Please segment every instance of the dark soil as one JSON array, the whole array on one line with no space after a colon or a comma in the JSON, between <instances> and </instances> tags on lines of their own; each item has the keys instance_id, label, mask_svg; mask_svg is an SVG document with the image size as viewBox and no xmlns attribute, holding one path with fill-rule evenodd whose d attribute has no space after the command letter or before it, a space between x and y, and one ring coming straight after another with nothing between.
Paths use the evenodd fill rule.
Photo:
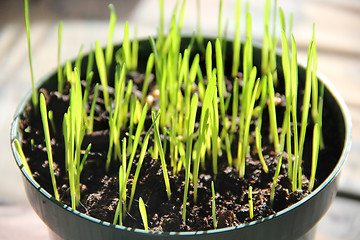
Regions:
<instances>
[{"instance_id":1,"label":"dark soil","mask_svg":"<svg viewBox=\"0 0 360 240\"><path fill-rule=\"evenodd\" d=\"M273 151L272 145L263 140L263 153L270 172L264 173L253 142L251 149L251 155L246 161L246 176L240 179L238 171L228 166L225 152L219 159L219 172L215 180L210 166L203 167L199 178L198 201L193 202L193 184L190 185L187 208L187 219L184 223L181 217L185 175L183 170L177 175L173 175L168 162L168 170L172 193L170 202L167 197L160 160L152 158L149 153L145 157L137 186L133 206L124 219L124 225L128 227L143 228L137 201L141 196L146 204L150 230L158 231L192 231L213 229L211 181L215 181L216 198L216 214L219 228L235 226L269 216L290 206L309 194L308 188L309 164L304 162L303 189L295 192L291 192L291 183L287 175L287 154L283 153L283 163L276 188L274 205L270 206L270 192L274 174L279 158ZM94 133L84 137L83 149L91 142L93 146L82 173L81 182L81 205L77 210L93 217L112 223L119 197L118 174L120 162L112 161L109 172L104 172L109 140L108 125L108 115L104 110L103 101L100 96L97 101ZM23 149L35 180L50 193L53 193L51 183L41 120L38 115L33 114L33 110L30 105L22 117L21 126L23 133ZM62 117L68 106L69 98L66 94L62 96L57 92L40 89L46 96L48 110L54 111L56 128L57 132L51 131L56 180L58 185L61 201L71 207L67 174L65 171L63 138L61 132ZM329 170L335 165L337 157L331 151L321 153L327 161L319 161L319 166L326 165ZM248 193L249 186L253 187L254 218L250 220ZM134 174L139 156L136 156L127 186L127 196L129 196ZM141 85L142 74L132 74L131 78L136 80L141 83L135 84L134 94L140 94L136 87ZM318 174L318 182L323 181L330 171ZM234 142L232 147L235 154L238 148ZM147 119L145 131L149 127L151 120ZM92 101L91 94L88 102ZM264 120L264 127L268 123ZM282 108L280 103L278 111ZM153 144L152 139L148 145Z\"/></svg>"}]
</instances>

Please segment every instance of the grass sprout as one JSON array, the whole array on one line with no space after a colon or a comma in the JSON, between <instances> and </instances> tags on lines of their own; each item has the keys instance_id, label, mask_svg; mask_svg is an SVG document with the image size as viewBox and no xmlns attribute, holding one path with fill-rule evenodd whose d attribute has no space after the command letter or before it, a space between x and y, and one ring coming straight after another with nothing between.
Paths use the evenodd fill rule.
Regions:
<instances>
[{"instance_id":1,"label":"grass sprout","mask_svg":"<svg viewBox=\"0 0 360 240\"><path fill-rule=\"evenodd\" d=\"M232 73L232 77L236 78L235 77L237 76L240 64L240 60L241 40L241 27L240 23L241 15L241 9L242 7L241 0L237 0L236 2L235 15L235 35L233 45L233 56Z\"/></svg>"},{"instance_id":2,"label":"grass sprout","mask_svg":"<svg viewBox=\"0 0 360 240\"><path fill-rule=\"evenodd\" d=\"M209 112L213 102L213 98L215 94L216 88L216 75L214 74L210 80L206 89L204 98L203 105L201 112L200 121L200 131L198 139L195 144L195 152L196 152L194 160L193 174L194 196L194 200L196 203L197 199L197 190L198 182L199 166L200 162L201 150L204 146L205 139L205 135L207 131L208 127L208 124Z\"/></svg>"},{"instance_id":3,"label":"grass sprout","mask_svg":"<svg viewBox=\"0 0 360 240\"><path fill-rule=\"evenodd\" d=\"M195 93L191 100L190 116L189 120L187 141L186 144L185 159L184 163L185 171L185 186L183 200L183 205L182 218L185 223L186 219L186 205L189 186L190 176L191 157L192 149L192 145L194 134L195 120L197 111L198 101L198 95L196 94Z\"/></svg>"},{"instance_id":4,"label":"grass sprout","mask_svg":"<svg viewBox=\"0 0 360 240\"><path fill-rule=\"evenodd\" d=\"M143 141L142 147L141 148L140 155L136 169L133 180L131 190L130 199L128 207L128 211L130 211L133 200L133 199L135 193L137 182L140 172L147 148L151 131L151 130L153 127L153 125L152 125L147 132Z\"/></svg>"},{"instance_id":5,"label":"grass sprout","mask_svg":"<svg viewBox=\"0 0 360 240\"><path fill-rule=\"evenodd\" d=\"M100 80L103 87L103 91L105 106L105 107L108 111L110 108L109 98L108 85L107 72L104 54L99 42L97 41L96 40L95 47L95 55L96 63L98 68Z\"/></svg>"},{"instance_id":6,"label":"grass sprout","mask_svg":"<svg viewBox=\"0 0 360 240\"><path fill-rule=\"evenodd\" d=\"M316 170L317 168L318 157L320 145L320 129L319 124L316 123L313 130L313 139L312 154L312 158L311 173L309 182L309 189L311 192L314 186Z\"/></svg>"},{"instance_id":7,"label":"grass sprout","mask_svg":"<svg viewBox=\"0 0 360 240\"><path fill-rule=\"evenodd\" d=\"M248 193L249 210L249 216L251 220L253 219L254 215L254 207L252 193L253 195L252 190L252 186L249 186Z\"/></svg>"},{"instance_id":8,"label":"grass sprout","mask_svg":"<svg viewBox=\"0 0 360 240\"><path fill-rule=\"evenodd\" d=\"M81 162L81 149L82 143L85 133L85 125L83 121L83 117L82 104L83 101L82 96L82 91L78 69L74 68L73 75L74 82L70 90L70 105L67 111L64 115L63 122L63 132L65 148L65 156L66 168L68 173L72 208L75 209L79 206L80 202L80 181L81 169L83 168L84 162L89 151L90 151L90 147L88 145L85 155Z\"/></svg>"},{"instance_id":9,"label":"grass sprout","mask_svg":"<svg viewBox=\"0 0 360 240\"><path fill-rule=\"evenodd\" d=\"M110 14L109 26L108 31L108 35L107 44L105 52L105 61L107 72L109 72L109 69L112 63L113 57L113 51L114 47L113 42L113 37L116 21L116 13L113 4L109 4Z\"/></svg>"},{"instance_id":10,"label":"grass sprout","mask_svg":"<svg viewBox=\"0 0 360 240\"><path fill-rule=\"evenodd\" d=\"M278 162L273 179L273 182L271 187L270 198L270 206L274 207L273 206L274 202L275 190L277 183L278 178L281 168L282 164L282 160L283 154L281 154L279 158Z\"/></svg>"},{"instance_id":11,"label":"grass sprout","mask_svg":"<svg viewBox=\"0 0 360 240\"><path fill-rule=\"evenodd\" d=\"M167 170L166 164L165 155L164 151L162 147L158 125L156 121L156 116L154 112L152 112L152 117L154 125L154 130L155 140L159 148L159 152L162 168L164 180L167 194L169 201L171 197L171 192L170 183Z\"/></svg>"},{"instance_id":12,"label":"grass sprout","mask_svg":"<svg viewBox=\"0 0 360 240\"><path fill-rule=\"evenodd\" d=\"M31 44L30 29L29 10L28 4L28 0L24 0L24 12L26 28L27 33L28 53L29 62L31 75L32 85L32 102L34 107L34 111L36 114L38 107L38 94L35 85L34 75L33 71L32 56Z\"/></svg>"},{"instance_id":13,"label":"grass sprout","mask_svg":"<svg viewBox=\"0 0 360 240\"><path fill-rule=\"evenodd\" d=\"M215 194L214 182L212 180L211 184L212 194L212 211L213 223L214 229L217 229L217 225L216 210Z\"/></svg>"},{"instance_id":14,"label":"grass sprout","mask_svg":"<svg viewBox=\"0 0 360 240\"><path fill-rule=\"evenodd\" d=\"M54 165L52 151L51 141L49 127L47 115L47 109L44 96L41 92L40 97L40 108L41 116L43 127L46 145L50 172L51 179L55 198L57 200L59 200L59 194L57 188L56 180L54 172Z\"/></svg>"},{"instance_id":15,"label":"grass sprout","mask_svg":"<svg viewBox=\"0 0 360 240\"><path fill-rule=\"evenodd\" d=\"M146 207L142 198L140 196L139 201L139 209L141 217L143 222L144 228L147 232L148 230L148 223L147 216Z\"/></svg>"},{"instance_id":16,"label":"grass sprout","mask_svg":"<svg viewBox=\"0 0 360 240\"><path fill-rule=\"evenodd\" d=\"M261 136L260 129L257 125L255 129L256 142L256 146L257 148L260 161L263 167L263 169L267 174L268 172L268 168L264 159L262 152L261 141Z\"/></svg>"},{"instance_id":17,"label":"grass sprout","mask_svg":"<svg viewBox=\"0 0 360 240\"><path fill-rule=\"evenodd\" d=\"M61 45L62 33L62 25L63 25L62 21L59 22L58 31L58 56L57 60L58 66L58 90L61 94L63 92L64 80L63 75L63 71L62 66L60 62Z\"/></svg>"},{"instance_id":18,"label":"grass sprout","mask_svg":"<svg viewBox=\"0 0 360 240\"><path fill-rule=\"evenodd\" d=\"M32 179L33 179L32 173L29 166L24 153L20 144L19 140L17 139L16 138L13 142L14 145L20 158L22 164L23 165L19 167L21 167L23 166L25 170Z\"/></svg>"}]
</instances>

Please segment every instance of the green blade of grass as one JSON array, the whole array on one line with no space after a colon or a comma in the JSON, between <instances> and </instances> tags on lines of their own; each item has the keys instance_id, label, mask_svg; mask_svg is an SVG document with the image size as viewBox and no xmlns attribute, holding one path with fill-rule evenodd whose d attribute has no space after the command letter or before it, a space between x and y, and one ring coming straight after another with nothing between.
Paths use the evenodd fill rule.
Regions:
<instances>
[{"instance_id":1,"label":"green blade of grass","mask_svg":"<svg viewBox=\"0 0 360 240\"><path fill-rule=\"evenodd\" d=\"M217 39L215 44L216 56L217 75L218 79L218 88L220 103L220 108L221 112L222 120L225 121L225 110L224 99L224 95L226 92L226 90L224 88L224 79L223 60L221 48L221 43L219 39Z\"/></svg>"},{"instance_id":2,"label":"green blade of grass","mask_svg":"<svg viewBox=\"0 0 360 240\"><path fill-rule=\"evenodd\" d=\"M249 186L248 193L249 210L249 216L251 220L253 219L254 215L254 206L252 194L253 194L252 191L252 186Z\"/></svg>"},{"instance_id":3,"label":"green blade of grass","mask_svg":"<svg viewBox=\"0 0 360 240\"><path fill-rule=\"evenodd\" d=\"M130 172L133 162L136 152L139 141L140 135L144 126L147 110L147 104L145 104L144 108L143 108L139 123L138 123L133 144L132 151L130 157L129 162L126 173L126 178L128 178L130 173Z\"/></svg>"},{"instance_id":4,"label":"green blade of grass","mask_svg":"<svg viewBox=\"0 0 360 240\"><path fill-rule=\"evenodd\" d=\"M128 211L130 212L134 196L138 179L140 172L147 148L149 140L149 138L152 127L148 130L148 131L143 141L143 144L140 152L140 156L138 162L134 176L132 184L130 196L130 200L128 206Z\"/></svg>"},{"instance_id":5,"label":"green blade of grass","mask_svg":"<svg viewBox=\"0 0 360 240\"><path fill-rule=\"evenodd\" d=\"M205 135L208 128L208 121L210 108L213 102L213 98L215 94L216 88L216 75L214 74L208 83L208 85L206 89L203 104L203 106L201 110L200 123L200 134L198 140L195 145L197 145L196 150L195 148L196 154L196 156L194 162L193 173L194 195L194 200L196 203L197 199L197 194L198 176L200 160L201 151L200 150L202 147L205 140Z\"/></svg>"},{"instance_id":6,"label":"green blade of grass","mask_svg":"<svg viewBox=\"0 0 360 240\"><path fill-rule=\"evenodd\" d=\"M320 144L320 131L319 124L316 123L313 130L313 137L312 156L312 160L311 173L309 186L309 190L312 191L314 187L315 179L316 172L318 159Z\"/></svg>"},{"instance_id":7,"label":"green blade of grass","mask_svg":"<svg viewBox=\"0 0 360 240\"><path fill-rule=\"evenodd\" d=\"M255 129L256 142L256 146L257 148L260 161L263 167L264 172L267 173L268 173L268 168L264 159L262 152L261 141L261 136L260 129L257 125Z\"/></svg>"},{"instance_id":8,"label":"green blade of grass","mask_svg":"<svg viewBox=\"0 0 360 240\"><path fill-rule=\"evenodd\" d=\"M129 28L127 20L125 23L124 34L124 38L122 47L125 60L125 65L127 69L131 69L132 64L131 63L131 44L129 38Z\"/></svg>"},{"instance_id":9,"label":"green blade of grass","mask_svg":"<svg viewBox=\"0 0 360 240\"><path fill-rule=\"evenodd\" d=\"M186 145L185 158L184 166L185 168L185 186L183 199L183 203L182 218L185 223L186 221L186 205L188 193L190 177L190 168L191 162L192 146L193 136L195 124L197 108L198 104L198 95L194 94L191 101L190 115L188 129L188 133Z\"/></svg>"},{"instance_id":10,"label":"green blade of grass","mask_svg":"<svg viewBox=\"0 0 360 240\"><path fill-rule=\"evenodd\" d=\"M28 4L28 0L24 0L24 10L26 29L27 33L28 53L29 62L31 75L32 87L32 101L34 108L34 112L37 113L38 105L38 95L37 90L35 86L34 73L33 74L32 55L31 45L30 30L29 10Z\"/></svg>"},{"instance_id":11,"label":"green blade of grass","mask_svg":"<svg viewBox=\"0 0 360 240\"><path fill-rule=\"evenodd\" d=\"M109 98L108 86L107 73L104 55L103 51L98 41L96 40L95 52L95 56L98 69L99 73L100 81L103 87L103 91L105 106L106 110L108 110L110 109Z\"/></svg>"},{"instance_id":12,"label":"green blade of grass","mask_svg":"<svg viewBox=\"0 0 360 240\"><path fill-rule=\"evenodd\" d=\"M123 203L123 193L125 192L126 188L126 182L124 178L126 174L125 173L124 167L122 164L119 169L119 199L114 217L113 224L114 225L116 225L119 219L119 225L122 226L123 226L123 215L122 211ZM126 143L125 144L126 146Z\"/></svg>"},{"instance_id":13,"label":"green blade of grass","mask_svg":"<svg viewBox=\"0 0 360 240\"><path fill-rule=\"evenodd\" d=\"M299 145L299 155L294 164L293 175L293 181L296 185L297 180L298 170L300 167L300 161L302 161L303 152L305 139L307 124L310 105L311 90L312 76L312 72L311 74L312 66L312 62L313 46L313 42L311 41L309 48L308 55L306 72L306 76L303 101L302 109L303 107L301 122L300 134Z\"/></svg>"},{"instance_id":14,"label":"green blade of grass","mask_svg":"<svg viewBox=\"0 0 360 240\"><path fill-rule=\"evenodd\" d=\"M282 164L282 153L279 158L278 162L273 179L272 188L271 186L270 201L270 206L273 206L274 202L275 190L277 184L278 176L280 172Z\"/></svg>"},{"instance_id":15,"label":"green blade of grass","mask_svg":"<svg viewBox=\"0 0 360 240\"><path fill-rule=\"evenodd\" d=\"M87 60L86 78L87 81L89 79L89 75L90 75L92 71L93 73L94 59L94 53L92 45L91 44L90 49Z\"/></svg>"},{"instance_id":16,"label":"green blade of grass","mask_svg":"<svg viewBox=\"0 0 360 240\"><path fill-rule=\"evenodd\" d=\"M113 37L116 21L116 13L113 4L109 4L110 14L109 24L108 31L108 35L107 44L105 52L105 60L107 72L108 74L111 64L112 64L113 54L114 45L113 44Z\"/></svg>"},{"instance_id":17,"label":"green blade of grass","mask_svg":"<svg viewBox=\"0 0 360 240\"><path fill-rule=\"evenodd\" d=\"M63 91L64 81L63 74L63 70L61 64L61 57L60 59L61 53L61 48L62 30L62 21L59 22L58 31L58 56L57 60L58 70L58 92L62 93Z\"/></svg>"},{"instance_id":18,"label":"green blade of grass","mask_svg":"<svg viewBox=\"0 0 360 240\"><path fill-rule=\"evenodd\" d=\"M211 131L212 151L212 164L214 177L216 180L216 176L218 172L218 153L219 155L218 148L218 142L219 128L219 124L218 103L217 92L215 89L211 108L210 109L210 125ZM223 121L228 121L227 118ZM224 130L227 129L227 125L224 129Z\"/></svg>"},{"instance_id":19,"label":"green blade of grass","mask_svg":"<svg viewBox=\"0 0 360 240\"><path fill-rule=\"evenodd\" d=\"M96 101L98 94L99 85L98 82L95 86L94 94L93 96L93 100L91 106L89 115L88 128L88 133L94 132L93 131L94 119L95 109Z\"/></svg>"},{"instance_id":20,"label":"green blade of grass","mask_svg":"<svg viewBox=\"0 0 360 240\"><path fill-rule=\"evenodd\" d=\"M233 94L232 111L231 129L231 133L232 131L234 133L236 129L237 118L238 114L239 96L239 82L238 78L235 78L234 81L233 90Z\"/></svg>"},{"instance_id":21,"label":"green blade of grass","mask_svg":"<svg viewBox=\"0 0 360 240\"><path fill-rule=\"evenodd\" d=\"M280 147L278 133L277 127L276 112L274 99L275 97L274 88L274 84L272 76L272 74L268 74L268 83L269 103L269 111L270 125L270 129L274 142L274 148L276 153L279 153L280 151Z\"/></svg>"},{"instance_id":22,"label":"green blade of grass","mask_svg":"<svg viewBox=\"0 0 360 240\"><path fill-rule=\"evenodd\" d=\"M54 171L53 157L52 153L51 140L50 136L48 120L47 115L47 109L44 96L41 92L40 97L40 107L41 117L43 125L44 134L46 145L49 164L50 174L53 188L55 199L59 200L59 193L58 193L56 181Z\"/></svg>"},{"instance_id":23,"label":"green blade of grass","mask_svg":"<svg viewBox=\"0 0 360 240\"><path fill-rule=\"evenodd\" d=\"M139 46L139 42L137 36L137 26L136 24L135 29L134 38L132 42L131 60L131 70L136 70L138 66L138 58Z\"/></svg>"},{"instance_id":24,"label":"green blade of grass","mask_svg":"<svg viewBox=\"0 0 360 240\"><path fill-rule=\"evenodd\" d=\"M217 229L217 224L216 213L216 209L215 194L214 182L212 180L211 184L212 194L212 211L213 223L214 229Z\"/></svg>"},{"instance_id":25,"label":"green blade of grass","mask_svg":"<svg viewBox=\"0 0 360 240\"><path fill-rule=\"evenodd\" d=\"M144 105L147 94L149 82L150 75L154 66L154 53L151 53L148 58L146 68L145 74L142 91L143 96L142 94L141 104Z\"/></svg>"},{"instance_id":26,"label":"green blade of grass","mask_svg":"<svg viewBox=\"0 0 360 240\"><path fill-rule=\"evenodd\" d=\"M81 68L83 56L83 45L81 45L77 58L75 62L75 68L77 68L79 73L80 78L81 76Z\"/></svg>"},{"instance_id":27,"label":"green blade of grass","mask_svg":"<svg viewBox=\"0 0 360 240\"><path fill-rule=\"evenodd\" d=\"M159 148L159 152L162 168L163 175L167 194L169 201L171 197L171 192L170 183L167 170L166 164L165 155L164 151L162 147L160 136L158 125L155 119L155 114L153 111L152 114L154 125L154 134L155 140Z\"/></svg>"},{"instance_id":28,"label":"green blade of grass","mask_svg":"<svg viewBox=\"0 0 360 240\"><path fill-rule=\"evenodd\" d=\"M241 9L242 7L241 0L237 0L236 2L235 15L235 35L233 45L233 56L232 73L232 77L236 77L237 76L240 64L240 60L241 40L241 27L240 23L241 15Z\"/></svg>"},{"instance_id":29,"label":"green blade of grass","mask_svg":"<svg viewBox=\"0 0 360 240\"><path fill-rule=\"evenodd\" d=\"M221 42L222 42L222 34L223 36L222 29L222 12L223 0L220 0L219 3L219 7L218 22L218 37Z\"/></svg>"},{"instance_id":30,"label":"green blade of grass","mask_svg":"<svg viewBox=\"0 0 360 240\"><path fill-rule=\"evenodd\" d=\"M20 140L16 139L13 142L13 143L20 158L22 164L23 165L19 167L24 167L25 171L27 172L31 179L32 178L33 180L33 176L27 161L21 146L19 141Z\"/></svg>"},{"instance_id":31,"label":"green blade of grass","mask_svg":"<svg viewBox=\"0 0 360 240\"><path fill-rule=\"evenodd\" d=\"M139 201L139 209L141 217L143 222L144 228L147 232L148 230L148 225L147 214L145 205L142 198L140 196Z\"/></svg>"}]
</instances>

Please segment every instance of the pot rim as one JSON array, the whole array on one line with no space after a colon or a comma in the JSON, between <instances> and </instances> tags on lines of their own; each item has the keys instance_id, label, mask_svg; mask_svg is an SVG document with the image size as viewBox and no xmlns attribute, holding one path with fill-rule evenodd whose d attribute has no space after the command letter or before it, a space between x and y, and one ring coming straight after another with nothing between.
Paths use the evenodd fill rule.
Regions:
<instances>
[{"instance_id":1,"label":"pot rim","mask_svg":"<svg viewBox=\"0 0 360 240\"><path fill-rule=\"evenodd\" d=\"M10 133L11 149L17 165L28 182L43 195L49 200L65 210L70 212L89 221L100 224L104 226L115 228L120 230L131 231L148 235L155 235L170 236L174 235L181 236L189 236L207 234L212 234L236 230L270 221L272 219L285 215L311 199L317 195L338 176L350 151L351 145L351 136L352 124L350 112L343 99L335 87L323 73L318 70L316 74L320 82L322 82L339 106L341 112L344 119L345 134L344 137L344 146L338 161L335 167L326 179L314 190L308 195L301 200L290 206L270 216L248 223L242 224L238 226L202 231L176 232L168 232L148 231L141 229L120 226L112 224L84 214L57 200L34 180L25 169L15 148L14 140L21 138L18 131L19 121L19 117L26 107L32 94L32 89L25 96L18 107L14 115ZM36 83L36 89L57 73L57 69L53 69ZM306 68L306 62L298 58L298 67L302 68ZM253 48L261 48L262 44L253 40ZM276 50L277 55L281 55L282 53L281 49ZM205 39L215 39L212 37L205 37ZM183 39L187 38L185 35ZM116 44L120 45L121 43Z\"/></svg>"}]
</instances>

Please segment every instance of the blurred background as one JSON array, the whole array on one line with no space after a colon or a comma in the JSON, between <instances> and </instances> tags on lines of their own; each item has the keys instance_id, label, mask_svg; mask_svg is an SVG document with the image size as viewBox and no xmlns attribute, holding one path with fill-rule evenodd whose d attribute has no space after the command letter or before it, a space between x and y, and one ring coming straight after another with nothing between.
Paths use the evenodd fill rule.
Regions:
<instances>
[{"instance_id":1,"label":"blurred background","mask_svg":"<svg viewBox=\"0 0 360 240\"><path fill-rule=\"evenodd\" d=\"M300 59L305 60L308 46L311 39L313 26L315 22L319 65L319 70L327 76L344 98L351 112L353 124L353 140L352 149L341 176L340 191L328 213L319 224L315 240L360 239L360 162L359 158L360 146L360 0L278 0L278 4L282 7L288 20L292 11L294 15L293 31L298 46ZM22 184L20 173L15 164L10 148L9 134L12 117L18 105L31 87L31 83L23 5L23 0L0 0L0 148L0 239L48 239L47 229L28 204ZM120 42L123 37L123 28L125 21L129 21L130 30L137 26L137 34L139 38L147 38L149 34L156 35L159 18L158 0L116 0L112 1L104 0L29 0L31 39L33 58L34 76L37 81L57 67L57 35L59 20L63 22L61 58L62 62L76 57L82 44L86 53L95 40L99 40L102 45L106 45L109 15L108 3L113 3L117 13L117 23L113 42ZM216 36L218 29L218 12L219 0L199 0L202 32L206 36ZM253 26L253 39L260 41L263 30L263 16L265 0L250 1ZM187 8L183 30L183 34L190 34L196 29L197 1L187 1ZM232 36L234 32L234 16L235 0L223 0L223 24L229 19L228 36ZM176 0L165 0L165 22L169 23ZM246 29L242 24L242 30Z\"/></svg>"}]
</instances>

